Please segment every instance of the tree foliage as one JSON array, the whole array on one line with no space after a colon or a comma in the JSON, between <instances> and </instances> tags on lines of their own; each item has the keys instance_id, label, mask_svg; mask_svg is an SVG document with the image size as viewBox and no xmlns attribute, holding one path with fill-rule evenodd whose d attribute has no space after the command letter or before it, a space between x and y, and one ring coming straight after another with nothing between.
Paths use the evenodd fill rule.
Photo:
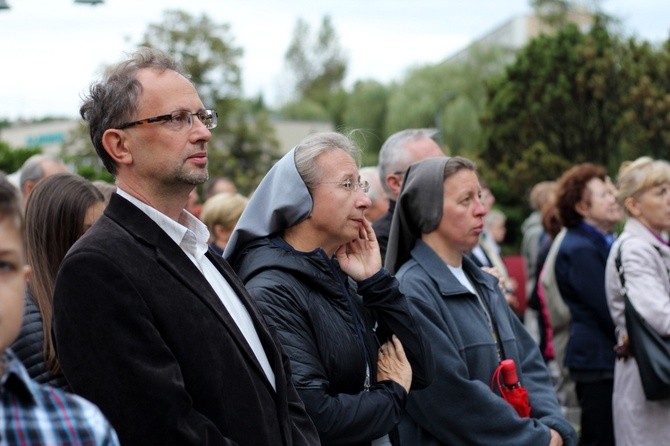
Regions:
<instances>
[{"instance_id":1,"label":"tree foliage","mask_svg":"<svg viewBox=\"0 0 670 446\"><path fill-rule=\"evenodd\" d=\"M384 127L387 113L388 88L374 80L356 82L348 96L343 118L343 129L355 129L359 131L353 135L358 145L363 149L365 165L376 164L379 150L385 139Z\"/></svg>"},{"instance_id":2,"label":"tree foliage","mask_svg":"<svg viewBox=\"0 0 670 446\"><path fill-rule=\"evenodd\" d=\"M574 6L574 2L569 0L531 0L530 3L534 11L536 16L540 17L543 21L552 26L560 27L566 25L568 21L567 15Z\"/></svg>"},{"instance_id":3,"label":"tree foliage","mask_svg":"<svg viewBox=\"0 0 670 446\"><path fill-rule=\"evenodd\" d=\"M560 172L560 159L570 163L588 161L605 165L614 173L621 161L645 153L649 154L668 153L670 124L668 88L668 44L657 51L647 44L640 45L631 39L626 42L610 32L601 16L596 18L591 30L583 34L575 25L568 25L552 36L543 35L533 40L518 56L516 62L508 67L503 75L491 83L488 103L482 122L486 130L485 150L482 155L488 167L496 171L503 183L513 187L512 191L521 195L536 181L555 178ZM536 159L535 164L519 164L525 159ZM546 156L537 157L537 149L541 147ZM519 171L532 166L532 174Z\"/></svg>"},{"instance_id":4,"label":"tree foliage","mask_svg":"<svg viewBox=\"0 0 670 446\"><path fill-rule=\"evenodd\" d=\"M10 174L19 170L25 161L33 155L43 152L42 149L38 147L22 148L12 148L7 142L0 140L0 171Z\"/></svg>"},{"instance_id":5,"label":"tree foliage","mask_svg":"<svg viewBox=\"0 0 670 446\"><path fill-rule=\"evenodd\" d=\"M292 104L307 104L319 107L311 118L320 118L324 115L328 116L336 127L341 127L346 99L343 83L347 68L347 57L339 43L339 39L329 16L324 16L317 34L313 37L309 26L303 19L298 19L296 24L291 42L285 54L285 62L293 79L295 96L282 110L283 116L293 119L298 117L291 113L297 110Z\"/></svg>"},{"instance_id":6,"label":"tree foliage","mask_svg":"<svg viewBox=\"0 0 670 446\"><path fill-rule=\"evenodd\" d=\"M440 132L439 141L452 152L472 157L478 153L482 130L479 119L487 100L487 81L502 71L511 58L510 52L500 47L475 47L465 60L447 61L438 64L416 67L409 71L403 80L390 89L385 130L387 136L396 131L412 127L436 127Z\"/></svg>"}]
</instances>

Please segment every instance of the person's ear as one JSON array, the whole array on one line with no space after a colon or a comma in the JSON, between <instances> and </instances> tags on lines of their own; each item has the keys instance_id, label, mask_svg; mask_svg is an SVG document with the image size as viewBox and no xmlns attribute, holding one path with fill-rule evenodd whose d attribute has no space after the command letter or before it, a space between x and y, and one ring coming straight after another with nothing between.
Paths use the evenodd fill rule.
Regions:
<instances>
[{"instance_id":1,"label":"person's ear","mask_svg":"<svg viewBox=\"0 0 670 446\"><path fill-rule=\"evenodd\" d=\"M133 160L132 155L132 151L130 145L130 140L124 130L114 129L109 129L104 132L102 139L103 147L116 164L131 164Z\"/></svg>"},{"instance_id":2,"label":"person's ear","mask_svg":"<svg viewBox=\"0 0 670 446\"><path fill-rule=\"evenodd\" d=\"M584 200L582 200L575 205L575 209L582 217L586 217L590 207Z\"/></svg>"},{"instance_id":3,"label":"person's ear","mask_svg":"<svg viewBox=\"0 0 670 446\"><path fill-rule=\"evenodd\" d=\"M220 224L215 224L213 230L214 228L214 234L215 240L219 240L225 236L225 231L224 227Z\"/></svg>"},{"instance_id":4,"label":"person's ear","mask_svg":"<svg viewBox=\"0 0 670 446\"><path fill-rule=\"evenodd\" d=\"M22 195L27 198L31 193L36 184L36 181L31 180L27 180L24 184Z\"/></svg>"},{"instance_id":5,"label":"person's ear","mask_svg":"<svg viewBox=\"0 0 670 446\"><path fill-rule=\"evenodd\" d=\"M215 241L223 244L224 246L228 242L233 232L233 229L226 229L223 225L219 224L215 224L214 231Z\"/></svg>"},{"instance_id":6,"label":"person's ear","mask_svg":"<svg viewBox=\"0 0 670 446\"><path fill-rule=\"evenodd\" d=\"M400 175L391 173L386 176L386 183L393 196L397 198L401 191L402 186L402 182L403 177Z\"/></svg>"},{"instance_id":7,"label":"person's ear","mask_svg":"<svg viewBox=\"0 0 670 446\"><path fill-rule=\"evenodd\" d=\"M29 278L32 271L32 268L28 265L24 265L23 268L24 282L27 282Z\"/></svg>"},{"instance_id":8,"label":"person's ear","mask_svg":"<svg viewBox=\"0 0 670 446\"><path fill-rule=\"evenodd\" d=\"M634 217L639 218L641 211L639 208L638 203L636 199L632 197L629 197L625 199L623 204L630 214Z\"/></svg>"}]
</instances>

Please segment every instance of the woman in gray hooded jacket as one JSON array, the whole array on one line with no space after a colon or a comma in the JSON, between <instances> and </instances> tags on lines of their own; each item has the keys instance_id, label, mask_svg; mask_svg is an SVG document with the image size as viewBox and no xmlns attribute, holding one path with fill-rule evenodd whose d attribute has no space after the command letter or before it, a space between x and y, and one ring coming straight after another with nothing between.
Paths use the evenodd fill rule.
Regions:
<instances>
[{"instance_id":1,"label":"woman in gray hooded jacket","mask_svg":"<svg viewBox=\"0 0 670 446\"><path fill-rule=\"evenodd\" d=\"M496 278L480 269L466 254L477 244L486 212L481 200L481 187L473 163L464 157L426 159L410 166L394 213L385 265L392 272L396 272L403 292L410 301L421 329L431 340L436 363L436 378L429 387L409 394L405 415L400 425L401 443L417 446L438 445L556 446L576 444L576 433L561 413L547 370L538 347L505 301ZM494 373L503 359L514 359L520 383L529 391L530 417L521 417L492 384Z\"/></svg>"}]
</instances>

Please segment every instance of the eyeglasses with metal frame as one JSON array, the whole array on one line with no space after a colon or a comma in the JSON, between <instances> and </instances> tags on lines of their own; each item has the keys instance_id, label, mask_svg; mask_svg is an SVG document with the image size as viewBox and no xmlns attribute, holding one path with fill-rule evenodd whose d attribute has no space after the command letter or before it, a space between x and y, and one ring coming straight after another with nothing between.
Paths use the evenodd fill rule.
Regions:
<instances>
[{"instance_id":1,"label":"eyeglasses with metal frame","mask_svg":"<svg viewBox=\"0 0 670 446\"><path fill-rule=\"evenodd\" d=\"M354 192L360 189L362 189L364 193L368 192L370 188L370 183L367 181L354 181L350 179L341 182L323 182L320 184L336 184L342 187L346 190L350 192Z\"/></svg>"},{"instance_id":2,"label":"eyeglasses with metal frame","mask_svg":"<svg viewBox=\"0 0 670 446\"><path fill-rule=\"evenodd\" d=\"M218 121L218 115L215 110L203 109L193 113L187 110L178 110L168 114L152 117L125 123L117 127L120 130L135 126L160 122L165 122L168 127L175 131L179 131L185 128L191 129L193 124L193 116L197 116L200 121L204 124L206 128L210 130L216 128Z\"/></svg>"}]
</instances>

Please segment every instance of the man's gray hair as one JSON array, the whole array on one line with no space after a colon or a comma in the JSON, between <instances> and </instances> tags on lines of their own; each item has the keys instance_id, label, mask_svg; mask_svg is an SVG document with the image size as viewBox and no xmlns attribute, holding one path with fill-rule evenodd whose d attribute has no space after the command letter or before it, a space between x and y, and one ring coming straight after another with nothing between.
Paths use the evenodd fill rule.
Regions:
<instances>
[{"instance_id":1,"label":"man's gray hair","mask_svg":"<svg viewBox=\"0 0 670 446\"><path fill-rule=\"evenodd\" d=\"M63 164L63 162L55 156L42 154L36 154L27 159L22 166L20 170L20 177L19 181L20 189L22 192L27 182L31 181L36 182L40 180L44 177L44 173L43 162L48 160L58 164Z\"/></svg>"},{"instance_id":2,"label":"man's gray hair","mask_svg":"<svg viewBox=\"0 0 670 446\"><path fill-rule=\"evenodd\" d=\"M373 204L378 200L385 197L384 195L384 191L379 188L379 184L374 177L378 177L378 168L375 166L367 166L359 169L359 173L361 177L361 180L367 180L370 184L370 188L367 195Z\"/></svg>"},{"instance_id":3,"label":"man's gray hair","mask_svg":"<svg viewBox=\"0 0 670 446\"><path fill-rule=\"evenodd\" d=\"M432 139L438 133L438 129L428 128L422 128L420 129L408 129L397 132L392 135L385 141L380 150L379 155L378 167L380 180L384 190L390 197L391 191L386 182L386 177L389 173L405 171L411 162L411 158L407 152L406 148L408 144L414 141L426 139Z\"/></svg>"}]
</instances>

